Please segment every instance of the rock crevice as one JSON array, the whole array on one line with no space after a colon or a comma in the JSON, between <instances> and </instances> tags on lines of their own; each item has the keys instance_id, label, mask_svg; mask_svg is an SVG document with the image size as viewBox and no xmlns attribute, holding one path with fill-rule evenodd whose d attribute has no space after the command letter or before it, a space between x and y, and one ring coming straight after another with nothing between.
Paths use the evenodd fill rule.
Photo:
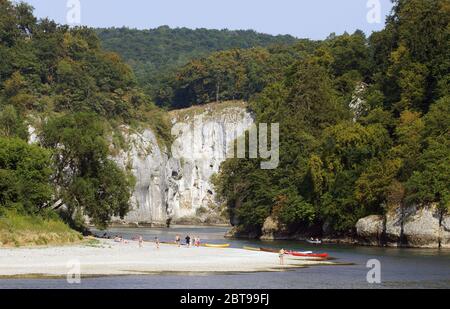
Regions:
<instances>
[{"instance_id":1,"label":"rock crevice","mask_svg":"<svg viewBox=\"0 0 450 309\"><path fill-rule=\"evenodd\" d=\"M184 129L175 131L175 141L170 150L158 144L155 134L149 129L131 133L129 128L123 128L123 134L129 149L120 150L114 159L122 168L131 170L136 179L136 185L132 199L132 209L123 220L116 218L116 222L128 224L140 224L165 225L169 222L175 223L179 222L196 224L205 222L225 223L224 219L220 220L220 209L215 200L214 189L211 183L211 176L219 171L220 165L228 156L230 147L236 137L242 135L254 122L253 115L242 106L232 106L215 110L209 107L203 109L180 111L172 115L173 119L172 124Z\"/></svg>"},{"instance_id":2,"label":"rock crevice","mask_svg":"<svg viewBox=\"0 0 450 309\"><path fill-rule=\"evenodd\" d=\"M398 207L393 210L388 211L385 216L370 216L359 220L356 226L358 242L365 245L393 246L400 247L435 248L450 248L450 232L449 227L450 219L450 215L442 213L439 209L436 204L421 206Z\"/></svg>"}]
</instances>

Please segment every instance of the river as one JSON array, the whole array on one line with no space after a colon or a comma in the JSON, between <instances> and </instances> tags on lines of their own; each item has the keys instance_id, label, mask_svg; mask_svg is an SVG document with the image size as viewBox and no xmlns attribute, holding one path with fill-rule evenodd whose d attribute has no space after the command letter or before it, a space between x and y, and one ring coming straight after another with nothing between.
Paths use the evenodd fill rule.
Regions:
<instances>
[{"instance_id":1,"label":"river","mask_svg":"<svg viewBox=\"0 0 450 309\"><path fill-rule=\"evenodd\" d=\"M223 274L190 274L176 275L170 274L164 275L104 277L100 278L83 278L80 285L69 285L66 280L56 279L18 279L0 280L0 288L87 288L139 289L143 288L158 289L200 289L204 288L221 289L262 289L319 288L450 288L450 250L389 248L367 247L340 245L311 245L303 242L291 241L281 241L267 242L247 240L223 240L227 228L217 227L184 227L180 226L168 229L134 228L113 228L107 231L110 236L121 235L125 238L130 239L138 234L143 235L144 239L151 240L157 237L162 241L172 241L178 233L183 238L188 234L192 236L199 236L202 240L211 243L222 243L226 241L236 248L240 248L244 246L286 248L306 251L327 252L339 262L353 265L339 266L318 266L277 273ZM381 284L369 284L366 278L369 270L366 266L367 262L373 259L379 260L381 267ZM99 231L93 231L100 235Z\"/></svg>"}]
</instances>

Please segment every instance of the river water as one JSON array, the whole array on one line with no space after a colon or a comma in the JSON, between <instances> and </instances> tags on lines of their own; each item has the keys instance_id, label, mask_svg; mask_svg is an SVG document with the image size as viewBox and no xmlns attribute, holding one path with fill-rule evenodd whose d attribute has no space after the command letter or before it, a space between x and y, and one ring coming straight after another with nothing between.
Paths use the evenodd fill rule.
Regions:
<instances>
[{"instance_id":1,"label":"river water","mask_svg":"<svg viewBox=\"0 0 450 309\"><path fill-rule=\"evenodd\" d=\"M284 248L307 251L327 252L339 262L353 265L339 266L318 266L277 273L223 274L201 274L130 276L91 278L83 278L80 285L69 285L66 280L54 279L24 279L0 280L0 288L87 288L139 289L143 288L156 289L262 289L319 288L450 288L450 250L420 249L406 249L348 246L344 245L311 245L303 242L293 241L282 241L268 242L245 240L225 240L223 236L228 228L216 227L174 227L169 229L131 228L115 228L107 231L110 236L120 235L127 239L131 239L138 234L143 235L145 240L151 240L157 237L162 241L172 241L178 233L183 239L187 235L200 237L204 242L213 243L229 243L236 248L240 248L244 246ZM377 259L381 264L381 284L368 284L367 279L367 274L370 269L366 267L368 260Z\"/></svg>"}]
</instances>

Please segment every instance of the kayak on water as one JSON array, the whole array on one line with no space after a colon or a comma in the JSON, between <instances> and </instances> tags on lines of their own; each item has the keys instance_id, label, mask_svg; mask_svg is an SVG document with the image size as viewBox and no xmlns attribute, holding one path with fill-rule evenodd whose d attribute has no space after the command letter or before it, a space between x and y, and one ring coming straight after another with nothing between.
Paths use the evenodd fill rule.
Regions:
<instances>
[{"instance_id":1,"label":"kayak on water","mask_svg":"<svg viewBox=\"0 0 450 309\"><path fill-rule=\"evenodd\" d=\"M318 240L306 240L308 243L313 244L322 244L322 241Z\"/></svg>"},{"instance_id":2,"label":"kayak on water","mask_svg":"<svg viewBox=\"0 0 450 309\"><path fill-rule=\"evenodd\" d=\"M326 253L320 254L306 254L298 252L290 252L287 254L293 255L291 256L302 257L308 257L323 258L327 258L330 256Z\"/></svg>"},{"instance_id":3,"label":"kayak on water","mask_svg":"<svg viewBox=\"0 0 450 309\"><path fill-rule=\"evenodd\" d=\"M230 247L230 244L205 244L205 247L214 248L226 248Z\"/></svg>"}]
</instances>

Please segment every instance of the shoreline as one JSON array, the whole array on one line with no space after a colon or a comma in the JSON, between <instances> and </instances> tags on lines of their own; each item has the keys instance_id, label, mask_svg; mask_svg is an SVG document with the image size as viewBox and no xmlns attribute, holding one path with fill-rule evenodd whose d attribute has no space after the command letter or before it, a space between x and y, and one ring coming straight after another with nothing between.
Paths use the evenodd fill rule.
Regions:
<instances>
[{"instance_id":1,"label":"shoreline","mask_svg":"<svg viewBox=\"0 0 450 309\"><path fill-rule=\"evenodd\" d=\"M344 245L358 247L388 248L407 249L416 249L439 250L450 250L450 244L439 245L418 245L404 244L397 242L392 242L380 243L376 241L366 241L354 236L331 237L327 236L327 237L322 238L322 243L319 245ZM227 235L225 235L225 239L234 240L232 239L241 240L253 240L269 242L283 241L296 242L303 242L307 243L308 238L303 236L287 236L265 237L263 236L259 237L255 237L251 235L240 234L236 235L232 235L227 233Z\"/></svg>"},{"instance_id":2,"label":"shoreline","mask_svg":"<svg viewBox=\"0 0 450 309\"><path fill-rule=\"evenodd\" d=\"M284 266L279 265L278 254L262 252L257 252L241 249L193 248L179 247L162 243L158 251L153 243L146 242L141 249L136 241L131 241L127 244L119 243L110 240L98 239L98 245L80 245L37 248L0 248L0 279L28 278L66 278L68 272L75 270L79 267L81 276L87 277L138 275L191 274L199 274L271 272L279 272L312 266L329 266L344 265L333 261L321 261L301 260L294 257L286 256Z\"/></svg>"},{"instance_id":3,"label":"shoreline","mask_svg":"<svg viewBox=\"0 0 450 309\"><path fill-rule=\"evenodd\" d=\"M207 227L214 228L225 228L229 229L225 232L224 239L227 240L253 240L269 242L276 241L307 242L308 238L303 235L290 235L292 236L284 235L280 235L268 237L264 236L258 237L255 235L244 233L235 232L232 226L219 224L215 225L206 225L198 224L194 225L184 224L175 224L170 226L170 228L157 226L149 226L141 225L137 226L129 225L121 225L113 224L108 228L133 229L159 229L182 228L203 228ZM356 247L390 248L405 249L427 249L434 250L438 249L443 250L450 250L450 246L446 245L439 247L430 245L428 246L417 246L395 243L397 242L388 242L384 244L380 244L376 242L366 241L363 240L354 235L342 236L335 237L327 236L322 239L322 245L344 245Z\"/></svg>"}]
</instances>

